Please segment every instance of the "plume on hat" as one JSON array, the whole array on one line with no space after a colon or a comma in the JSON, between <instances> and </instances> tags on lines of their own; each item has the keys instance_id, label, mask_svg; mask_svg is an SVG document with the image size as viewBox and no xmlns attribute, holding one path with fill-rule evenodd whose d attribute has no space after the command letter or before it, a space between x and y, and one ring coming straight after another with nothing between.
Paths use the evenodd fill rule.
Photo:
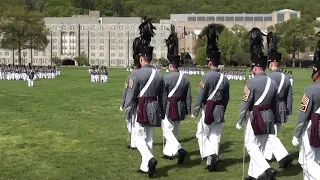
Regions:
<instances>
[{"instance_id":1,"label":"plume on hat","mask_svg":"<svg viewBox=\"0 0 320 180\"><path fill-rule=\"evenodd\" d=\"M209 24L206 32L207 38L207 51L206 49L207 54L210 52L218 52L219 50L217 43L219 35L220 35L219 32L219 25L217 24Z\"/></svg>"},{"instance_id":2,"label":"plume on hat","mask_svg":"<svg viewBox=\"0 0 320 180\"><path fill-rule=\"evenodd\" d=\"M156 28L152 25L151 20L153 19L145 17L144 16L144 21L139 27L141 40L141 44L145 46L146 46L150 45L151 39L155 34L153 30L156 30Z\"/></svg>"},{"instance_id":3,"label":"plume on hat","mask_svg":"<svg viewBox=\"0 0 320 180\"><path fill-rule=\"evenodd\" d=\"M263 51L262 51L264 46L263 45L263 36L261 30L257 28L253 28L249 33L250 41L250 46L251 56L253 60L253 56L259 57L263 56Z\"/></svg>"},{"instance_id":4,"label":"plume on hat","mask_svg":"<svg viewBox=\"0 0 320 180\"><path fill-rule=\"evenodd\" d=\"M177 55L178 55L178 41L177 34L175 33L173 25L171 27L171 33L167 39L165 41L167 48L167 57L169 60L170 56Z\"/></svg>"},{"instance_id":5,"label":"plume on hat","mask_svg":"<svg viewBox=\"0 0 320 180\"><path fill-rule=\"evenodd\" d=\"M313 61L314 59L314 63L315 65L320 64L320 39L317 44L316 50L314 54Z\"/></svg>"},{"instance_id":6,"label":"plume on hat","mask_svg":"<svg viewBox=\"0 0 320 180\"><path fill-rule=\"evenodd\" d=\"M139 57L140 49L141 42L141 38L140 37L136 37L133 42L132 48L133 52L133 57L134 61Z\"/></svg>"},{"instance_id":7,"label":"plume on hat","mask_svg":"<svg viewBox=\"0 0 320 180\"><path fill-rule=\"evenodd\" d=\"M268 51L269 55L271 53L275 53L279 52L276 50L278 50L277 39L276 35L272 32L269 32L267 35L267 39Z\"/></svg>"}]
</instances>

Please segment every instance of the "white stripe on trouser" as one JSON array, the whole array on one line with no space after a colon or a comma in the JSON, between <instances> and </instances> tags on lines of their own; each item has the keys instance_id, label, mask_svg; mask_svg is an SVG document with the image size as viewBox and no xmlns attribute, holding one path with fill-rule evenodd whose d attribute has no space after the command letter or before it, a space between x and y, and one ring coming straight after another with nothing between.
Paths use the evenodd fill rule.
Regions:
<instances>
[{"instance_id":1,"label":"white stripe on trouser","mask_svg":"<svg viewBox=\"0 0 320 180\"><path fill-rule=\"evenodd\" d=\"M320 148L315 148L310 146L310 142L309 139L311 131L311 122L310 120L306 130L305 131L302 136L302 143L300 149L299 158L298 160L302 168L303 168L304 180L320 180L319 171L320 173L320 165L318 164L320 160L319 158L320 156Z\"/></svg>"},{"instance_id":2,"label":"white stripe on trouser","mask_svg":"<svg viewBox=\"0 0 320 180\"><path fill-rule=\"evenodd\" d=\"M275 125L274 123L275 134L269 134L268 138L264 152L264 156L267 160L271 160L272 158L273 153L275 157L278 162L284 158L285 157L289 155L289 154L280 140L277 136L280 130L281 124L282 123L276 123Z\"/></svg>"},{"instance_id":3,"label":"white stripe on trouser","mask_svg":"<svg viewBox=\"0 0 320 180\"><path fill-rule=\"evenodd\" d=\"M128 131L130 134L130 145L132 148L136 148L135 141L135 136L136 132L134 128L135 128L135 124L136 124L134 120L135 120L135 115L132 115L132 119L128 121L127 119L127 125Z\"/></svg>"},{"instance_id":4,"label":"white stripe on trouser","mask_svg":"<svg viewBox=\"0 0 320 180\"><path fill-rule=\"evenodd\" d=\"M148 163L150 159L154 157L152 153L153 153L153 145L154 131L154 127L150 126L141 126L140 123L135 123L135 126L136 125L134 129L136 133L135 142L135 144L142 157L142 162L140 166L140 169L143 171L147 172L148 170ZM137 121L137 115L135 118L135 122Z\"/></svg>"},{"instance_id":5,"label":"white stripe on trouser","mask_svg":"<svg viewBox=\"0 0 320 180\"><path fill-rule=\"evenodd\" d=\"M200 154L202 158L208 157L207 160L207 165L211 165L211 155L215 154L218 155L219 151L219 150L221 135L223 127L223 123L213 123L210 125L204 124L204 120L205 114L203 109L202 112L199 123L198 124L196 136L198 138L198 142L200 151Z\"/></svg>"},{"instance_id":6,"label":"white stripe on trouser","mask_svg":"<svg viewBox=\"0 0 320 180\"><path fill-rule=\"evenodd\" d=\"M245 146L250 157L249 169L248 170L248 175L254 178L257 178L265 172L270 167L263 155L263 152L265 148L266 143L268 139L268 134L262 135L254 135L254 132L252 128L250 118L247 122L245 133Z\"/></svg>"},{"instance_id":7,"label":"white stripe on trouser","mask_svg":"<svg viewBox=\"0 0 320 180\"><path fill-rule=\"evenodd\" d=\"M180 125L180 121L172 121L167 118L167 116L166 115L162 122L163 135L166 141L165 145L163 149L163 154L168 156L172 156L176 155L179 149L181 149L181 146L177 139L178 131Z\"/></svg>"}]
</instances>

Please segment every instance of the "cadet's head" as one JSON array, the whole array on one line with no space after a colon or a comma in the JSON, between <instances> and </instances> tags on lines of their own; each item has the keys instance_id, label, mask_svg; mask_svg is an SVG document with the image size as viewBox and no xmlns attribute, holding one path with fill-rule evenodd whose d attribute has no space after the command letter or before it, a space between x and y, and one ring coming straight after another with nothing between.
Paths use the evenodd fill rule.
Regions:
<instances>
[{"instance_id":1,"label":"cadet's head","mask_svg":"<svg viewBox=\"0 0 320 180\"><path fill-rule=\"evenodd\" d=\"M207 51L207 64L210 69L217 68L218 68L218 67L220 63L220 54L222 54L218 51Z\"/></svg>"},{"instance_id":2,"label":"cadet's head","mask_svg":"<svg viewBox=\"0 0 320 180\"><path fill-rule=\"evenodd\" d=\"M253 62L251 66L252 68L252 73L255 75L261 72L264 72L267 66L267 56L257 56L253 54L252 53L252 58L251 56L252 62Z\"/></svg>"},{"instance_id":3,"label":"cadet's head","mask_svg":"<svg viewBox=\"0 0 320 180\"><path fill-rule=\"evenodd\" d=\"M179 68L181 62L180 57L179 55L168 55L167 57L169 61L169 67L168 67L170 71L175 70Z\"/></svg>"},{"instance_id":4,"label":"cadet's head","mask_svg":"<svg viewBox=\"0 0 320 180\"><path fill-rule=\"evenodd\" d=\"M140 59L139 59L141 66L148 64L150 64L152 60L153 48L154 47L148 46L141 46L140 49Z\"/></svg>"},{"instance_id":5,"label":"cadet's head","mask_svg":"<svg viewBox=\"0 0 320 180\"><path fill-rule=\"evenodd\" d=\"M279 69L280 65L280 63L275 61L270 61L269 64L270 71L271 70Z\"/></svg>"}]
</instances>

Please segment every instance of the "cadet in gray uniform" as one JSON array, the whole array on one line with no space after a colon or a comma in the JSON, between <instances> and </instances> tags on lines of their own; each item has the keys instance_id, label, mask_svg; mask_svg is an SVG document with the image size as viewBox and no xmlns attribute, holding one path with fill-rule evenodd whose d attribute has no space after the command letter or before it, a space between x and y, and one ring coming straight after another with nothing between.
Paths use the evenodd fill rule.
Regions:
<instances>
[{"instance_id":1,"label":"cadet in gray uniform","mask_svg":"<svg viewBox=\"0 0 320 180\"><path fill-rule=\"evenodd\" d=\"M248 80L244 89L244 93L241 105L239 119L236 127L239 129L244 121L246 127L245 132L245 146L250 157L250 162L248 172L249 177L245 178L247 180L255 180L264 175L266 180L274 180L277 173L277 170L272 169L264 157L263 152L268 139L269 134L274 134L274 121L279 122L277 114L277 102L278 104L277 93L278 87L276 83L266 75L265 71L267 64L267 56L264 56L262 51L263 45L263 35L259 28L253 28L250 32L251 53L252 65L252 73L254 77Z\"/></svg>"},{"instance_id":2,"label":"cadet in gray uniform","mask_svg":"<svg viewBox=\"0 0 320 180\"><path fill-rule=\"evenodd\" d=\"M267 36L267 41L269 52L269 57L268 61L271 72L268 76L275 81L278 87L278 103L277 107L279 119L278 123L277 120L274 125L275 130L275 134L270 134L266 145L264 153L264 157L268 160L272 160L272 154L274 154L277 161L279 162L280 168L285 168L294 160L289 154L280 140L277 136L279 132L282 123L286 123L288 121L289 117L292 113L292 109L293 97L291 84L289 78L285 74L281 73L279 67L281 59L281 54L277 52L277 38L273 32L269 32Z\"/></svg>"},{"instance_id":3,"label":"cadet in gray uniform","mask_svg":"<svg viewBox=\"0 0 320 180\"><path fill-rule=\"evenodd\" d=\"M204 76L202 78L198 92L197 99L195 103L195 109L192 117L197 117L200 111L201 115L197 128L197 132L196 136L198 140L201 158L207 158L207 164L206 168L209 171L214 171L219 160L218 156L219 152L220 141L223 125L225 121L224 116L229 100L229 80L223 74L219 72L218 66L220 62L220 52L217 46L217 40L219 32L216 24L210 24L209 27L207 36L208 40L207 49L207 63L211 70Z\"/></svg>"},{"instance_id":4,"label":"cadet in gray uniform","mask_svg":"<svg viewBox=\"0 0 320 180\"><path fill-rule=\"evenodd\" d=\"M184 150L181 145L177 140L178 130L180 125L180 121L184 120L189 113L190 115L192 98L191 97L191 90L190 83L187 77L180 73L178 69L180 65L181 61L179 55L177 55L178 51L178 39L175 34L174 29L171 29L171 33L169 37L166 41L166 44L168 48L168 52L167 57L169 61L169 66L168 68L170 72L164 76L164 82L165 86L164 89L163 102L165 109L166 114L164 120L162 121L163 135L166 142L163 148L163 158L172 160L174 155L179 154L178 164L183 164L187 151Z\"/></svg>"},{"instance_id":5,"label":"cadet in gray uniform","mask_svg":"<svg viewBox=\"0 0 320 180\"><path fill-rule=\"evenodd\" d=\"M293 146L298 146L300 136L302 139L301 148L300 146L299 160L298 160L300 164L303 169L304 180L319 180L320 176L319 177L320 167L319 163L320 149L320 112L320 41L318 41L317 47L316 51L314 55L314 64L312 76L311 76L315 84L311 85L307 87L301 101L298 117L297 121L296 128L292 142Z\"/></svg>"},{"instance_id":6,"label":"cadet in gray uniform","mask_svg":"<svg viewBox=\"0 0 320 180\"><path fill-rule=\"evenodd\" d=\"M136 110L135 108L131 108L131 111L127 111L125 117L127 124L128 131L130 136L130 144L126 147L129 149L136 149L135 141L135 137L136 137L134 128L135 126L135 118ZM141 68L140 61L139 63L140 55L139 57L140 51L140 46L141 40L138 36L134 41L132 46L133 50L133 56L134 62L133 67L133 71ZM124 105L127 92L128 84L130 79L130 75L128 75L127 79L124 86L122 97L122 101L120 107L120 111L123 111L123 107ZM132 107L136 107L136 105L132 105Z\"/></svg>"},{"instance_id":7,"label":"cadet in gray uniform","mask_svg":"<svg viewBox=\"0 0 320 180\"><path fill-rule=\"evenodd\" d=\"M164 109L162 101L164 84L162 74L154 69L150 64L152 59L153 47L149 46L151 39L154 35L153 29L155 29L151 23L151 19L146 19L138 28L142 31L141 36L140 57L141 68L132 72L129 82L124 107L126 112L133 108L137 108L137 112L135 118L137 123L135 128L136 136L135 144L142 157L142 162L138 171L140 173L148 173L149 177L153 177L155 174L157 162L153 155L153 147L154 127L161 127L161 122L164 117ZM132 107L133 105L137 105L137 107Z\"/></svg>"}]
</instances>

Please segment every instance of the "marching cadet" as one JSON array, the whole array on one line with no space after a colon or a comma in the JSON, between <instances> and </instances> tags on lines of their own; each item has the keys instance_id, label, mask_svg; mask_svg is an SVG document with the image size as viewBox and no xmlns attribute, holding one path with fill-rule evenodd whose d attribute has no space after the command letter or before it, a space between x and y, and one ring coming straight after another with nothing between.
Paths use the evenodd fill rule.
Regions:
<instances>
[{"instance_id":1,"label":"marching cadet","mask_svg":"<svg viewBox=\"0 0 320 180\"><path fill-rule=\"evenodd\" d=\"M136 131L135 144L142 157L142 162L138 171L140 173L147 174L151 177L155 176L157 161L153 155L153 140L155 127L161 127L161 122L164 117L163 105L162 101L164 84L162 74L154 69L150 64L152 60L153 49L150 45L151 38L154 34L153 29L156 29L151 23L151 19L146 19L139 27L141 34L141 39L140 54L139 52L141 68L136 70L131 73L124 105L125 112L130 111L131 108L137 108L135 119L136 124L135 131ZM131 107L136 104L138 107ZM135 103L136 99L138 103Z\"/></svg>"},{"instance_id":2,"label":"marching cadet","mask_svg":"<svg viewBox=\"0 0 320 180\"><path fill-rule=\"evenodd\" d=\"M33 87L33 83L35 75L34 71L32 69L30 73L29 72L28 86L29 87Z\"/></svg>"},{"instance_id":3,"label":"marching cadet","mask_svg":"<svg viewBox=\"0 0 320 180\"><path fill-rule=\"evenodd\" d=\"M178 164L183 164L187 151L184 150L180 144L177 139L178 131L180 124L191 111L191 90L190 83L187 77L180 73L178 69L180 65L181 61L179 55L177 55L178 51L178 39L172 27L170 37L166 40L166 44L168 48L168 52L167 57L169 61L169 66L168 68L170 72L164 76L164 88L163 103L165 108L166 115L162 122L163 134L165 140L165 144L163 148L163 158L172 160L174 155L175 156L178 152L179 156Z\"/></svg>"},{"instance_id":4,"label":"marching cadet","mask_svg":"<svg viewBox=\"0 0 320 180\"><path fill-rule=\"evenodd\" d=\"M317 48L314 55L314 63L313 72L311 77L315 84L307 87L301 101L296 128L292 141L293 146L298 146L300 136L302 139L301 148L300 146L299 160L298 160L300 164L303 169L304 180L319 180L320 176L319 177L320 168L319 161L320 149L320 125L319 127L320 119L320 41L318 41Z\"/></svg>"},{"instance_id":5,"label":"marching cadet","mask_svg":"<svg viewBox=\"0 0 320 180\"><path fill-rule=\"evenodd\" d=\"M248 80L244 89L244 93L241 105L239 119L236 127L240 130L244 120L245 126L245 140L244 144L250 157L250 162L248 172L249 177L245 178L247 180L253 180L263 176L268 180L274 180L278 171L272 169L264 157L263 153L269 134L274 134L274 121L279 122L277 114L277 95L278 87L276 83L266 75L265 71L267 64L267 56L264 56L262 51L263 47L263 35L259 28L254 28L249 32L250 36L251 52L253 78Z\"/></svg>"},{"instance_id":6,"label":"marching cadet","mask_svg":"<svg viewBox=\"0 0 320 180\"><path fill-rule=\"evenodd\" d=\"M207 40L208 38L207 49L207 63L211 70L204 76L202 78L198 92L197 99L195 103L195 109L192 117L197 117L200 111L201 112L201 116L198 124L196 136L198 140L201 158L207 158L207 164L206 169L210 172L216 169L217 164L220 160L218 156L219 152L220 141L223 125L225 121L224 116L229 100L229 80L223 74L219 72L218 66L220 62L220 52L217 46L217 40L219 32L216 24L209 24L208 27Z\"/></svg>"},{"instance_id":7,"label":"marching cadet","mask_svg":"<svg viewBox=\"0 0 320 180\"><path fill-rule=\"evenodd\" d=\"M293 86L293 78L292 71L290 71L288 75L288 76L290 80L291 86Z\"/></svg>"},{"instance_id":8,"label":"marching cadet","mask_svg":"<svg viewBox=\"0 0 320 180\"><path fill-rule=\"evenodd\" d=\"M128 145L127 146L128 149L136 149L135 140L136 135L135 131L136 132L134 128L136 127L135 119L136 109L136 104L134 104L130 107L132 107L129 112L128 110L125 115L125 118L127 123L127 127L130 137L130 144ZM139 57L140 51L141 39L142 38L138 37L134 39L132 47L133 52L133 56L134 62L133 67L129 67L134 69L132 70L134 71L141 68L140 61L140 55ZM123 111L123 107L124 105L128 87L128 84L130 79L130 75L128 75L127 80L126 78L124 89L123 88L122 101L120 107L120 111Z\"/></svg>"},{"instance_id":9,"label":"marching cadet","mask_svg":"<svg viewBox=\"0 0 320 180\"><path fill-rule=\"evenodd\" d=\"M278 87L278 102L277 109L278 113L277 116L279 116L279 121L275 121L274 127L275 131L275 134L269 134L268 140L265 149L264 153L264 157L268 160L272 160L272 154L274 154L277 161L279 162L280 168L285 168L294 160L289 154L280 140L277 136L280 130L281 124L288 121L289 117L292 113L292 106L293 100L292 87L289 78L285 74L281 73L279 67L281 60L281 53L278 53L277 48L277 38L273 32L269 32L267 36L267 41L269 52L269 57L268 61L271 72L268 77L275 81Z\"/></svg>"}]
</instances>

